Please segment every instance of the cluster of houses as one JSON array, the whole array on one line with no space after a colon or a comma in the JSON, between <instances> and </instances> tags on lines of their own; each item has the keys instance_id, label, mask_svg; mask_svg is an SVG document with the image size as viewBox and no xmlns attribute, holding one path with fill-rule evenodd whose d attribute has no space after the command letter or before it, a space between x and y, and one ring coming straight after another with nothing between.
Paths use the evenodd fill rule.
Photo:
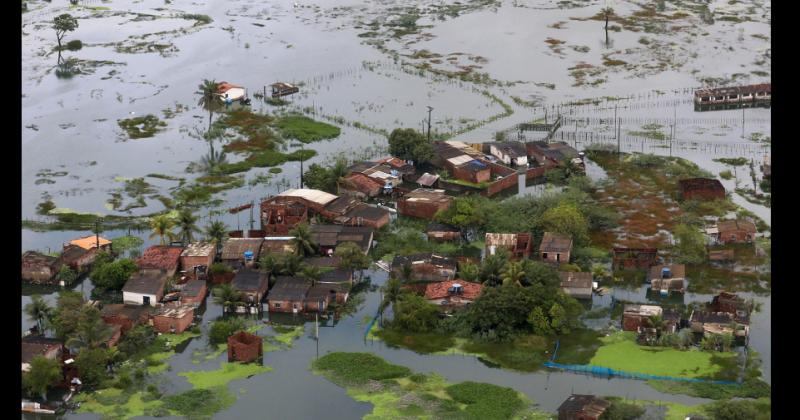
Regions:
<instances>
[{"instance_id":1,"label":"cluster of houses","mask_svg":"<svg viewBox=\"0 0 800 420\"><path fill-rule=\"evenodd\" d=\"M75 239L64 244L60 255L56 257L35 251L27 251L22 256L22 264L21 275L22 279L34 284L55 285L59 283L55 278L63 266L71 268L77 274L86 273L100 251L113 252L111 241L98 235L93 235ZM64 283L59 285L66 286Z\"/></svg>"}]
</instances>

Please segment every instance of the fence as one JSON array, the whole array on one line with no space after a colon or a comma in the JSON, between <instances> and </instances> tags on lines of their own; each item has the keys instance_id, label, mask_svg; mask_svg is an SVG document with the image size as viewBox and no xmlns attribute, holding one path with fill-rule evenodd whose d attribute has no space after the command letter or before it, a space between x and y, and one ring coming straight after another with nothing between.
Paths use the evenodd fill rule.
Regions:
<instances>
[{"instance_id":1,"label":"fence","mask_svg":"<svg viewBox=\"0 0 800 420\"><path fill-rule=\"evenodd\" d=\"M381 313L380 309L379 309L375 316L370 322L367 327L364 333L364 340L366 340L368 335L375 323L379 318Z\"/></svg>"},{"instance_id":2,"label":"fence","mask_svg":"<svg viewBox=\"0 0 800 420\"><path fill-rule=\"evenodd\" d=\"M676 126L685 125L709 125L722 127L723 126L733 126L740 127L743 122L742 118L687 118L683 117L679 118L659 118L640 116L634 117L618 117L618 122L622 124L633 124L637 125L650 124L659 124L665 127L675 124ZM614 124L613 117L587 117L575 118L565 114L563 124L568 127L579 123L582 127L598 125L606 125L610 126ZM765 118L744 118L744 125L755 124L767 124L771 122L771 119Z\"/></svg>"}]
</instances>

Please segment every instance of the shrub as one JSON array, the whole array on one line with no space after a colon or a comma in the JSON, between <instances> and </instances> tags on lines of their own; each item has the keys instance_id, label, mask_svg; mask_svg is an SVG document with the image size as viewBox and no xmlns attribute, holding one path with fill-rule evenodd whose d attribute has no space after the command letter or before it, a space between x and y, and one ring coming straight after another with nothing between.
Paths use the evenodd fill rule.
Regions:
<instances>
[{"instance_id":1,"label":"shrub","mask_svg":"<svg viewBox=\"0 0 800 420\"><path fill-rule=\"evenodd\" d=\"M645 409L639 406L632 404L627 404L615 399L611 399L611 404L600 418L603 420L631 420L639 418L645 413Z\"/></svg>"},{"instance_id":2,"label":"shrub","mask_svg":"<svg viewBox=\"0 0 800 420\"><path fill-rule=\"evenodd\" d=\"M82 49L82 42L79 40L70 40L66 45L66 49L72 51L76 51Z\"/></svg>"},{"instance_id":3,"label":"shrub","mask_svg":"<svg viewBox=\"0 0 800 420\"><path fill-rule=\"evenodd\" d=\"M233 271L231 267L224 263L213 263L210 268L210 269L211 274L221 274L230 273Z\"/></svg>"},{"instance_id":4,"label":"shrub","mask_svg":"<svg viewBox=\"0 0 800 420\"><path fill-rule=\"evenodd\" d=\"M512 388L483 383L479 383L467 381L447 387L446 391L455 401L467 405L464 410L468 418L493 419L505 419L512 418L514 414L525 406L525 402L520 397L518 393Z\"/></svg>"},{"instance_id":5,"label":"shrub","mask_svg":"<svg viewBox=\"0 0 800 420\"><path fill-rule=\"evenodd\" d=\"M380 380L404 377L410 375L411 371L406 367L391 364L377 356L367 353L356 353L334 352L317 359L313 364L314 369L318 370L330 377L331 381L341 384L363 384L370 380Z\"/></svg>"},{"instance_id":6,"label":"shrub","mask_svg":"<svg viewBox=\"0 0 800 420\"><path fill-rule=\"evenodd\" d=\"M232 318L225 320L221 320L213 322L209 330L209 342L212 344L219 344L226 343L228 338L238 331L243 330L245 326L243 320L239 318Z\"/></svg>"}]
</instances>

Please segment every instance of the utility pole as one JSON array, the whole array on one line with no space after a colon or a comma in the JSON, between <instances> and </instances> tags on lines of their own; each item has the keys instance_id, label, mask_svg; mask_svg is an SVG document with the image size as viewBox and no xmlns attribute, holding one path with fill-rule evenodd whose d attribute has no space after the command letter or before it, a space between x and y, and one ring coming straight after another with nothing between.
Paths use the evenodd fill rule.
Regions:
<instances>
[{"instance_id":1,"label":"utility pole","mask_svg":"<svg viewBox=\"0 0 800 420\"><path fill-rule=\"evenodd\" d=\"M319 328L318 317L318 313L315 313L315 318L316 338L316 357L319 358Z\"/></svg>"},{"instance_id":2,"label":"utility pole","mask_svg":"<svg viewBox=\"0 0 800 420\"><path fill-rule=\"evenodd\" d=\"M96 241L96 245L98 250L100 249L99 236L99 220L95 220L95 225Z\"/></svg>"},{"instance_id":3,"label":"utility pole","mask_svg":"<svg viewBox=\"0 0 800 420\"><path fill-rule=\"evenodd\" d=\"M431 106L428 106L428 128L427 139L429 143L431 139L431 137L430 139L431 133L431 113L433 109Z\"/></svg>"},{"instance_id":4,"label":"utility pole","mask_svg":"<svg viewBox=\"0 0 800 420\"><path fill-rule=\"evenodd\" d=\"M250 211L250 221L249 219L250 225L250 230L252 231L254 226L253 209L254 204L252 200L251 202Z\"/></svg>"},{"instance_id":5,"label":"utility pole","mask_svg":"<svg viewBox=\"0 0 800 420\"><path fill-rule=\"evenodd\" d=\"M303 169L304 149L302 141L300 144L301 149L300 164L300 188L302 189L304 188Z\"/></svg>"}]
</instances>

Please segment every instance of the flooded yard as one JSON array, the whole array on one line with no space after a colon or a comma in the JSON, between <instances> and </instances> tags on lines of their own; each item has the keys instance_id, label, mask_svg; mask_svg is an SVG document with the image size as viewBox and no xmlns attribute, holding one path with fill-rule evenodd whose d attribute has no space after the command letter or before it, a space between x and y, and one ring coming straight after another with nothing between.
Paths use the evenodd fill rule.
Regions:
<instances>
[{"instance_id":1,"label":"flooded yard","mask_svg":"<svg viewBox=\"0 0 800 420\"><path fill-rule=\"evenodd\" d=\"M198 103L198 86L207 78L246 86L253 112L275 115L297 112L341 128L339 136L302 146L317 153L302 163L306 171L312 163L328 163L339 155L355 161L387 155L387 134L396 127L422 128L432 106L432 131L439 136L475 143L493 141L496 131L514 132L516 124L563 117L554 138L581 150L602 145L617 150L686 158L714 176L729 169L735 176L720 180L735 202L770 224L770 208L747 200L735 188L754 189L762 178L759 165L770 152L771 108L755 108L695 112L692 89L710 84L767 83L770 79L770 2L760 1L668 1L662 10L651 1L621 1L616 3L608 41L598 14L605 2L524 0L444 2L326 0L261 2L255 0L81 1L79 6L34 0L22 16L22 217L46 225L58 211L130 217L154 214L167 209L163 198L204 175L190 170L209 153L209 144L197 135L208 128L209 114ZM371 412L371 405L351 399L345 390L308 371L314 357L334 351L372 352L392 363L442 375L450 382L472 380L516 388L548 411L554 411L569 393L591 393L695 405L709 400L659 392L640 381L616 378L610 380L557 371L519 372L496 368L471 355L432 356L391 347L379 340L364 340L365 319L375 315L381 296L373 286L355 312L331 327L321 327L316 341L312 319L292 348L264 353L264 364L274 370L228 384L237 399L233 406L214 415L218 419L258 417L268 409L272 418L359 418ZM199 210L199 227L220 219L232 230L249 226L248 212L230 214L227 210L300 185L300 162L290 161L271 167L258 167L234 175L241 183L212 195L215 202ZM203 336L167 361L172 368L163 375L170 391L183 391L191 386L179 372L216 369L225 356L196 365L191 354L208 346ZM752 295L764 307L752 317L750 344L762 357L764 378L770 382L770 296ZM22 250L58 251L70 239L88 234L91 225L79 230L22 229ZM57 72L58 55L52 19L63 12L76 16L80 25L63 41L80 40L83 48L60 52L80 70L68 76ZM301 91L279 107L253 96L278 81L298 84ZM130 138L118 121L151 115L163 122L151 137ZM645 286L594 298L594 307L609 307L612 298L648 302ZM143 238L146 247L159 242L147 230L107 229L101 234L111 239L129 234ZM515 195L543 196L561 187L520 182ZM53 304L58 289L23 288L23 307L37 293ZM589 159L586 174L596 182L610 177L600 166ZM208 298L202 326L222 315L222 309ZM754 177L749 166L734 167L717 159L741 157L754 162ZM368 271L374 287L385 283L386 272ZM684 303L710 301L711 295L688 293ZM92 283L87 279L75 287L89 297ZM132 192L131 180L144 179L143 191ZM300 151L300 145L288 141L280 152ZM37 210L49 200L55 209L49 215ZM68 414L67 418L100 418L93 414ZM22 331L33 325L23 316ZM243 159L230 152L229 163Z\"/></svg>"}]
</instances>

